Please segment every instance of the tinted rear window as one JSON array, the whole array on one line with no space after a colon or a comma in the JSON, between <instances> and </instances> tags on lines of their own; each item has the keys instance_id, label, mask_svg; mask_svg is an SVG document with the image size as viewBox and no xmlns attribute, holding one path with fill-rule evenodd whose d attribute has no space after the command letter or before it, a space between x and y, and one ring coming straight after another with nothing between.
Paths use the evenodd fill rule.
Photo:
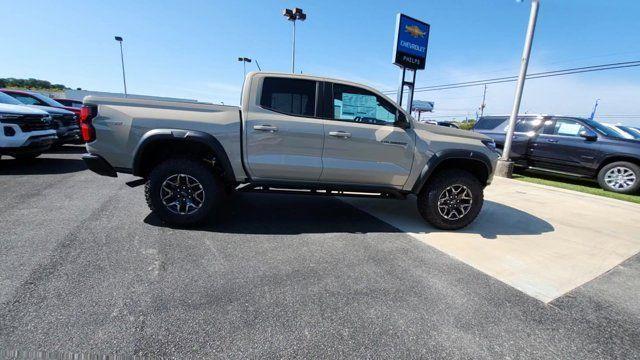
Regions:
<instances>
[{"instance_id":1,"label":"tinted rear window","mask_svg":"<svg viewBox=\"0 0 640 360\"><path fill-rule=\"evenodd\" d=\"M301 116L315 116L316 81L282 78L265 78L263 82L260 103L262 107L286 114Z\"/></svg>"},{"instance_id":2,"label":"tinted rear window","mask_svg":"<svg viewBox=\"0 0 640 360\"><path fill-rule=\"evenodd\" d=\"M493 130L497 128L503 129L506 125L508 118L504 117L481 117L478 121L474 126L474 129L479 130Z\"/></svg>"}]
</instances>

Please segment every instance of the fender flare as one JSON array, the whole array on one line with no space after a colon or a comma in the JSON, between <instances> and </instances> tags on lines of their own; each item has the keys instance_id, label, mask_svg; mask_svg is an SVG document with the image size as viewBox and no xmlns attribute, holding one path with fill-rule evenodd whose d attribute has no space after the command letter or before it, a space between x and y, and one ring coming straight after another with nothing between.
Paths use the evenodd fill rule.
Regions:
<instances>
[{"instance_id":1,"label":"fender flare","mask_svg":"<svg viewBox=\"0 0 640 360\"><path fill-rule=\"evenodd\" d=\"M144 134L140 140L134 152L134 157L132 169L132 175L141 176L142 162L142 155L147 147L157 141L162 140L168 140L190 142L195 142L203 144L207 146L212 150L216 157L217 162L220 164L224 171L224 179L228 182L236 182L235 175L227 154L221 143L212 135L201 131L172 129L154 129Z\"/></svg>"},{"instance_id":2,"label":"fender flare","mask_svg":"<svg viewBox=\"0 0 640 360\"><path fill-rule=\"evenodd\" d=\"M412 188L411 193L418 194L421 190L434 171L443 161L453 159L463 159L477 161L485 166L489 177L493 171L493 167L491 161L487 155L481 152L469 150L455 149L448 150L443 150L432 155L425 165Z\"/></svg>"}]
</instances>

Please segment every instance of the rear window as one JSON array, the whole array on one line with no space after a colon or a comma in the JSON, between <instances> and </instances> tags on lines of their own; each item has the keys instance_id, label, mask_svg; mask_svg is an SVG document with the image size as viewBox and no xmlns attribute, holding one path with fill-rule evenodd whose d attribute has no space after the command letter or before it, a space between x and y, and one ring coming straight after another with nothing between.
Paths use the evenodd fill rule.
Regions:
<instances>
[{"instance_id":1,"label":"rear window","mask_svg":"<svg viewBox=\"0 0 640 360\"><path fill-rule=\"evenodd\" d=\"M481 117L478 121L474 126L474 130L493 130L500 127L500 130L506 126L508 118L506 117Z\"/></svg>"},{"instance_id":2,"label":"rear window","mask_svg":"<svg viewBox=\"0 0 640 360\"><path fill-rule=\"evenodd\" d=\"M299 116L306 116L311 117L315 116L316 82L309 80L281 78L265 78L263 82L260 103L262 107L282 113Z\"/></svg>"}]
</instances>

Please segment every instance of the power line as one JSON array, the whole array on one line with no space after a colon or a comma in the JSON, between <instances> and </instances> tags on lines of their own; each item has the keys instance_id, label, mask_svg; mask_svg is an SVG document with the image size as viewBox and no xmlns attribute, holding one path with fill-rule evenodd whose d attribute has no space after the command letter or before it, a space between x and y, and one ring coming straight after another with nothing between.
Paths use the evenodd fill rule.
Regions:
<instances>
[{"instance_id":1,"label":"power line","mask_svg":"<svg viewBox=\"0 0 640 360\"><path fill-rule=\"evenodd\" d=\"M640 66L640 61L636 60L637 61L630 61L596 65L581 67L563 69L529 74L525 79L534 79L590 72L607 70L634 67ZM503 77L454 83L429 86L416 88L414 92L421 92L443 90L491 84L503 83L508 82L512 82L517 80L517 76L511 76L507 77ZM395 93L396 91L391 90L382 92L386 94Z\"/></svg>"}]
</instances>

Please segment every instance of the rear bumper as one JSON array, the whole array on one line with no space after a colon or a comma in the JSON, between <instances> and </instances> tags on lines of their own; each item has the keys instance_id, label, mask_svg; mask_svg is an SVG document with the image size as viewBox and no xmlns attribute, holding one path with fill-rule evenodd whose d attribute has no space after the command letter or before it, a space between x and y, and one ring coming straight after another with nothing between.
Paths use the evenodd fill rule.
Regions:
<instances>
[{"instance_id":1,"label":"rear bumper","mask_svg":"<svg viewBox=\"0 0 640 360\"><path fill-rule=\"evenodd\" d=\"M98 155L91 154L87 153L82 156L82 159L88 168L90 170L100 175L112 177L117 177L117 173L115 169L103 158Z\"/></svg>"}]
</instances>

